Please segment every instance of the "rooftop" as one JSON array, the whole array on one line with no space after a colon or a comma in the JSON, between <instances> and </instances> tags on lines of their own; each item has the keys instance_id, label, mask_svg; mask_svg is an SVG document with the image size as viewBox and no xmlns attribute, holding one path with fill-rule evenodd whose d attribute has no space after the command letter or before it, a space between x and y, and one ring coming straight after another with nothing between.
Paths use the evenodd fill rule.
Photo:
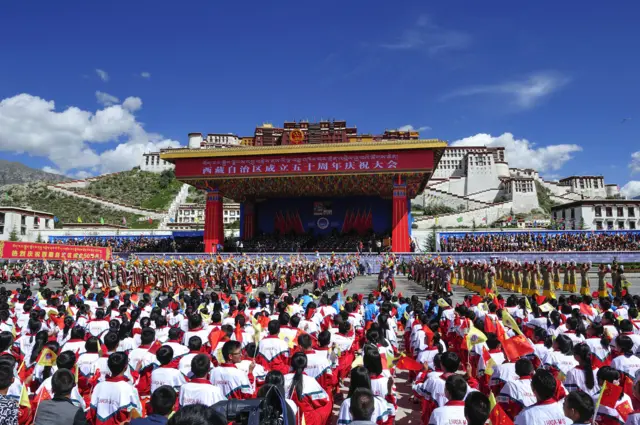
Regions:
<instances>
[{"instance_id":1,"label":"rooftop","mask_svg":"<svg viewBox=\"0 0 640 425\"><path fill-rule=\"evenodd\" d=\"M9 206L5 206L7 207L0 206L0 212L14 212L22 214L36 215L47 216L47 217L54 218L54 214L53 214L46 212L38 211L24 208Z\"/></svg>"},{"instance_id":2,"label":"rooftop","mask_svg":"<svg viewBox=\"0 0 640 425\"><path fill-rule=\"evenodd\" d=\"M584 200L580 200L553 206L551 208L552 211L560 210L577 207L591 205L596 206L600 205L605 206L628 205L640 205L640 200L629 199L586 199Z\"/></svg>"}]
</instances>

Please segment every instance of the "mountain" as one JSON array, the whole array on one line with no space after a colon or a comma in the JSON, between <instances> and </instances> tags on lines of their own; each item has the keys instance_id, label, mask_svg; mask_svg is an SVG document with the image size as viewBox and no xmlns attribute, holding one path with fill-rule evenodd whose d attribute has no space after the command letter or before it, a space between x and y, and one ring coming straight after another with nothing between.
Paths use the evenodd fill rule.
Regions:
<instances>
[{"instance_id":1,"label":"mountain","mask_svg":"<svg viewBox=\"0 0 640 425\"><path fill-rule=\"evenodd\" d=\"M0 160L0 186L11 184L19 184L39 181L56 182L70 180L70 179L64 176L46 172L38 169L31 168L21 163L4 160Z\"/></svg>"}]
</instances>

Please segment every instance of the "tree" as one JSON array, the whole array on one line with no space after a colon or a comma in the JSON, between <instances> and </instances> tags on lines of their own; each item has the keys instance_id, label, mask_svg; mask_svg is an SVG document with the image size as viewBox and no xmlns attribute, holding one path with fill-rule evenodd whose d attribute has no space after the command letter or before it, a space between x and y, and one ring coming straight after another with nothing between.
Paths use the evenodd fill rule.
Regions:
<instances>
[{"instance_id":1,"label":"tree","mask_svg":"<svg viewBox=\"0 0 640 425\"><path fill-rule=\"evenodd\" d=\"M20 241L20 238L17 231L15 227L14 227L10 233L9 237L9 241L15 242Z\"/></svg>"},{"instance_id":2,"label":"tree","mask_svg":"<svg viewBox=\"0 0 640 425\"><path fill-rule=\"evenodd\" d=\"M426 252L436 252L437 250L437 237L436 228L435 224L432 228L432 234L428 235L426 240L425 241L423 249Z\"/></svg>"},{"instance_id":3,"label":"tree","mask_svg":"<svg viewBox=\"0 0 640 425\"><path fill-rule=\"evenodd\" d=\"M43 241L41 233L39 232L37 236L36 242L39 243L43 243Z\"/></svg>"},{"instance_id":4,"label":"tree","mask_svg":"<svg viewBox=\"0 0 640 425\"><path fill-rule=\"evenodd\" d=\"M584 230L586 229L586 225L583 217L581 217L580 220L579 224L579 228L580 230Z\"/></svg>"}]
</instances>

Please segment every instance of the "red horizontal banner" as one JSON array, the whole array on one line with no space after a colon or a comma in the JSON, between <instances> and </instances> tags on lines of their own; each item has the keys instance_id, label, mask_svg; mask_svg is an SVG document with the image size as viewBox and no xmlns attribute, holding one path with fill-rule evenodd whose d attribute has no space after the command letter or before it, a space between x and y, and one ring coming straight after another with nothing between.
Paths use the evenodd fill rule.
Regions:
<instances>
[{"instance_id":1,"label":"red horizontal banner","mask_svg":"<svg viewBox=\"0 0 640 425\"><path fill-rule=\"evenodd\" d=\"M0 241L0 258L7 259L19 259L74 260L111 260L111 248L54 244L33 243Z\"/></svg>"},{"instance_id":2,"label":"red horizontal banner","mask_svg":"<svg viewBox=\"0 0 640 425\"><path fill-rule=\"evenodd\" d=\"M192 158L176 160L175 173L177 177L229 177L279 175L330 174L348 174L380 172L432 170L433 166L433 150L409 150L390 152L323 154L303 154L235 157L236 158Z\"/></svg>"}]
</instances>

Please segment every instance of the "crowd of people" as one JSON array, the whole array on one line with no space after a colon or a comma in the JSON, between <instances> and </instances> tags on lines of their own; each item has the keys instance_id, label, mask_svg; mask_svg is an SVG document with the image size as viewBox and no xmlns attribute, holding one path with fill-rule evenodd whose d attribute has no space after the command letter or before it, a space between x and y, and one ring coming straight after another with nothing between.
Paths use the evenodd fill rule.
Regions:
<instances>
[{"instance_id":1,"label":"crowd of people","mask_svg":"<svg viewBox=\"0 0 640 425\"><path fill-rule=\"evenodd\" d=\"M278 410L296 425L394 424L401 396L418 405L423 425L482 425L490 418L493 425L640 424L640 357L640 299L615 283L625 271L616 264L606 270L615 281L594 296L588 291L579 291L567 268L569 297L537 291L535 269L517 279L509 259L487 264L458 263L446 258L418 257L406 263L386 254L375 291L356 293L349 284L361 269L356 255L333 255L310 260L295 257L272 260L218 257L200 261L152 259L105 262L25 262L2 268L8 275L17 273L26 285L14 292L0 286L0 423L5 425L222 424L235 422L225 401L282 395L285 401ZM428 288L427 297L397 292L395 276L406 273L417 285ZM462 285L476 292L455 305L450 294ZM497 286L521 291L526 278L526 295L497 296ZM411 393L397 392L399 379L407 380ZM62 289L50 287L53 277L62 279ZM300 284L312 284L312 289L295 290ZM553 266L549 285L556 288ZM549 266L543 261L536 270Z\"/></svg>"},{"instance_id":2,"label":"crowd of people","mask_svg":"<svg viewBox=\"0 0 640 425\"><path fill-rule=\"evenodd\" d=\"M158 252L165 253L170 252L174 253L179 252L186 253L203 252L204 245L201 238L179 237L180 238L166 237L131 237L116 236L112 237L79 237L59 238L53 243L80 246L88 246L107 247L111 248L113 252L130 252L135 253L146 252L153 253Z\"/></svg>"},{"instance_id":3,"label":"crowd of people","mask_svg":"<svg viewBox=\"0 0 640 425\"><path fill-rule=\"evenodd\" d=\"M611 233L593 232L585 232L577 233L573 232L546 234L540 233L511 232L507 233L493 233L481 234L468 233L461 237L442 234L439 241L441 252L510 252L533 251L635 251L640 250L640 232Z\"/></svg>"}]
</instances>

